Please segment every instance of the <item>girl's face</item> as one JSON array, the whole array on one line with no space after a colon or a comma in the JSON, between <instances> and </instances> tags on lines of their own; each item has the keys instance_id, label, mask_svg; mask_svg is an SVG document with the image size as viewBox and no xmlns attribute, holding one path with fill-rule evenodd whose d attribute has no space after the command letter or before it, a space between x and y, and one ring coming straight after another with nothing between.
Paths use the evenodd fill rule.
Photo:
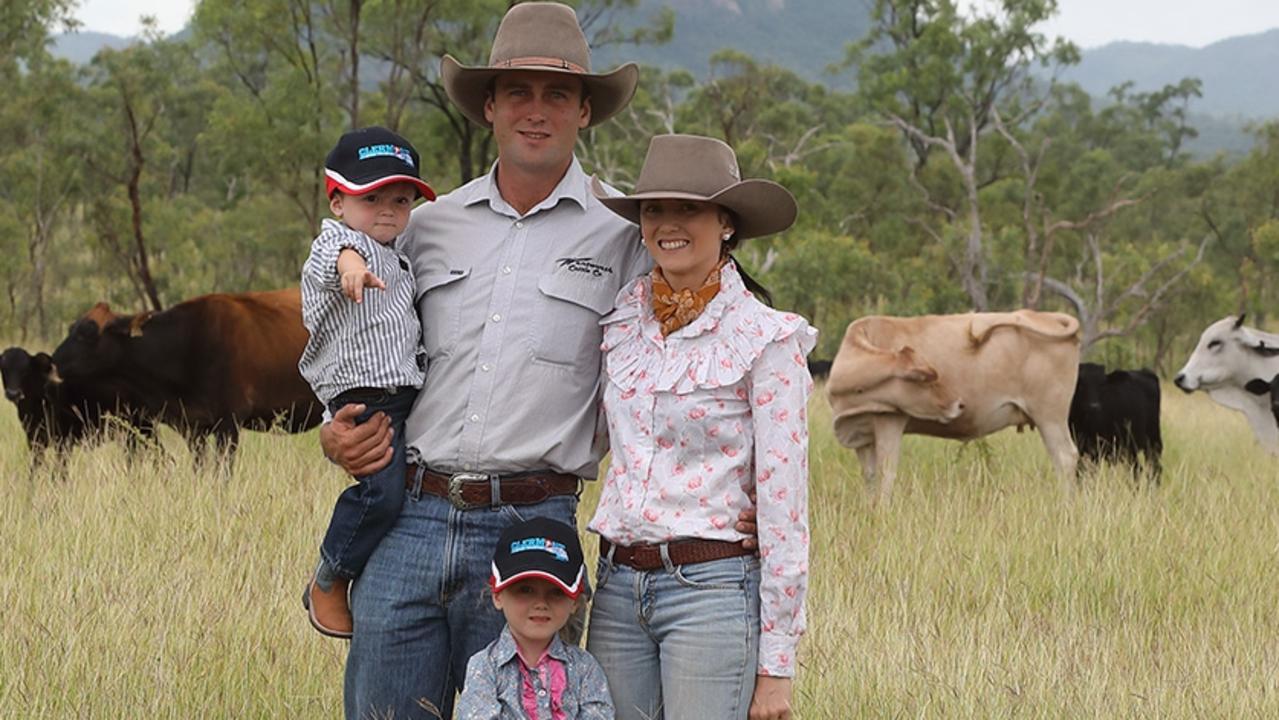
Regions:
<instances>
[{"instance_id":1,"label":"girl's face","mask_svg":"<svg viewBox=\"0 0 1279 720\"><path fill-rule=\"evenodd\" d=\"M557 632L566 625L576 606L576 600L568 596L555 584L541 578L528 578L509 585L493 596L494 606L503 612L514 638L521 647L539 652L546 647Z\"/></svg>"},{"instance_id":2,"label":"girl's face","mask_svg":"<svg viewBox=\"0 0 1279 720\"><path fill-rule=\"evenodd\" d=\"M729 213L714 203L702 201L677 199L642 200L640 207L640 226L644 244L665 277L674 289L698 289L721 259L725 235L734 232Z\"/></svg>"}]
</instances>

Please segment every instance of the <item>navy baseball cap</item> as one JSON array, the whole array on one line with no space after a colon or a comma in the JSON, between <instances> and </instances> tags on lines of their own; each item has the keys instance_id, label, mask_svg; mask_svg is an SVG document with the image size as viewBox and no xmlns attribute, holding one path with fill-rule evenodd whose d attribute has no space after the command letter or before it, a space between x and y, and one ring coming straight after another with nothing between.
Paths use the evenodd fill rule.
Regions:
<instances>
[{"instance_id":1,"label":"navy baseball cap","mask_svg":"<svg viewBox=\"0 0 1279 720\"><path fill-rule=\"evenodd\" d=\"M344 133L329 154L325 161L326 196L330 198L337 189L348 195L361 195L391 183L406 182L414 186L419 196L433 201L437 195L420 177L418 152L403 137L384 127L369 126Z\"/></svg>"},{"instance_id":2,"label":"navy baseball cap","mask_svg":"<svg viewBox=\"0 0 1279 720\"><path fill-rule=\"evenodd\" d=\"M493 556L491 583L495 593L520 580L530 578L540 578L555 584L569 597L576 598L585 586L585 569L581 545L575 529L559 521L539 517L522 522L508 528L501 534Z\"/></svg>"}]
</instances>

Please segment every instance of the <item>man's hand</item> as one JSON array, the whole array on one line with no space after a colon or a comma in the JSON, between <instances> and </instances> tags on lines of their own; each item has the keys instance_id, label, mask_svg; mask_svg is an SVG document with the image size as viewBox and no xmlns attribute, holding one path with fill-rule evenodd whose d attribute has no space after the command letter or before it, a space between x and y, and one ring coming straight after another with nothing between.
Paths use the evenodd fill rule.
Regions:
<instances>
[{"instance_id":1,"label":"man's hand","mask_svg":"<svg viewBox=\"0 0 1279 720\"><path fill-rule=\"evenodd\" d=\"M763 675L757 675L756 685L749 710L749 720L791 720L792 716L791 709L792 679L785 677L775 677Z\"/></svg>"},{"instance_id":2,"label":"man's hand","mask_svg":"<svg viewBox=\"0 0 1279 720\"><path fill-rule=\"evenodd\" d=\"M322 426L320 432L320 440L325 456L340 466L352 476L363 477L388 466L393 454L391 443L393 433L388 415L377 412L365 422L357 425L356 418L366 409L363 404L345 405L335 413L332 421Z\"/></svg>"},{"instance_id":3,"label":"man's hand","mask_svg":"<svg viewBox=\"0 0 1279 720\"><path fill-rule=\"evenodd\" d=\"M749 535L741 541L743 548L758 552L757 499L755 492L751 492L749 496L752 506L740 512L735 527L736 531Z\"/></svg>"}]
</instances>

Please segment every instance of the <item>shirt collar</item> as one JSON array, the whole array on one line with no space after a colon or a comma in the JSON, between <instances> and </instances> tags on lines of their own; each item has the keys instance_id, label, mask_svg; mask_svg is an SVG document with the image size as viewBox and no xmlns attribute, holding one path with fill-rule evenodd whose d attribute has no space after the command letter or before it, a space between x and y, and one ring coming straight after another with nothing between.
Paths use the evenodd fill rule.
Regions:
<instances>
[{"instance_id":1,"label":"shirt collar","mask_svg":"<svg viewBox=\"0 0 1279 720\"><path fill-rule=\"evenodd\" d=\"M495 659L499 665L504 665L519 658L518 647L508 625L504 626L496 642L494 649ZM565 645L557 633L552 639L545 654L555 659L565 663L569 662L569 656Z\"/></svg>"},{"instance_id":2,"label":"shirt collar","mask_svg":"<svg viewBox=\"0 0 1279 720\"><path fill-rule=\"evenodd\" d=\"M582 209L588 207L587 189L588 179L581 167L579 160L574 155L568 168L563 177L547 198L532 208L526 215L532 215L542 210L553 208L562 200L566 199L577 203ZM497 183L498 160L494 162L484 180L476 185L464 204L468 206L487 201L492 211L515 218L521 217L500 194Z\"/></svg>"}]
</instances>

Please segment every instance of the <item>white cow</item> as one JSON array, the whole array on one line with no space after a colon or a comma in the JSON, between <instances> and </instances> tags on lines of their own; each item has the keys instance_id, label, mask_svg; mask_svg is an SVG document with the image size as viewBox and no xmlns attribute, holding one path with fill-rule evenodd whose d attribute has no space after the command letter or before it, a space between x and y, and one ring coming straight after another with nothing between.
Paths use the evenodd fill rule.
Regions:
<instances>
[{"instance_id":1,"label":"white cow","mask_svg":"<svg viewBox=\"0 0 1279 720\"><path fill-rule=\"evenodd\" d=\"M1229 316L1212 324L1202 333L1198 344L1183 368L1177 373L1174 383L1186 393L1204 389L1215 402L1244 413L1259 443L1271 454L1279 455L1279 425L1272 413L1269 385L1279 372L1279 336L1242 325L1246 316L1242 314L1237 318ZM1253 390L1246 389L1251 382Z\"/></svg>"},{"instance_id":2,"label":"white cow","mask_svg":"<svg viewBox=\"0 0 1279 720\"><path fill-rule=\"evenodd\" d=\"M1072 488L1078 454L1069 434L1067 419L1076 381L1080 347L1077 319L1065 314L1021 310L1016 312L908 317L867 316L850 324L831 369L826 391L834 413L835 436L841 444L857 451L867 486L876 502L886 501L891 493L903 432L964 440L978 438L1009 426L1036 426L1064 484ZM892 383L871 386L866 378L893 377ZM956 413L942 402L954 397L963 402ZM923 371L888 373L893 368L917 367ZM922 413L930 406L941 406L946 412ZM865 396L873 386L876 397Z\"/></svg>"}]
</instances>

